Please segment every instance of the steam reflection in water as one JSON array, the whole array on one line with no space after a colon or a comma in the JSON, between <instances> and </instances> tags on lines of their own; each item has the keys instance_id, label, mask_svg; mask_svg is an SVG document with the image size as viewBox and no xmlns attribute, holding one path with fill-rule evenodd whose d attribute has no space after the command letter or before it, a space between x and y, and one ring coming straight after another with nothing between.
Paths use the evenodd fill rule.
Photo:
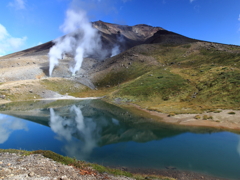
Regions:
<instances>
[{"instance_id":1,"label":"steam reflection in water","mask_svg":"<svg viewBox=\"0 0 240 180\"><path fill-rule=\"evenodd\" d=\"M27 131L28 129L25 123L20 119L6 115L0 114L0 144L2 144L7 141L13 131L18 130L23 130Z\"/></svg>"},{"instance_id":2,"label":"steam reflection in water","mask_svg":"<svg viewBox=\"0 0 240 180\"><path fill-rule=\"evenodd\" d=\"M101 123L96 124L98 123L93 118L85 117L82 114L81 108L74 105L70 107L70 112L71 116L69 117L63 117L55 113L54 109L50 108L50 120L49 124L51 128L57 135L56 139L60 140L64 140L64 138L67 142L68 143L64 146L64 150L67 155L73 157L75 157L86 160L91 153L94 148L98 146L97 144L101 139L101 134L102 128L108 126L108 121L104 120L106 119L101 119ZM119 121L115 119L112 118L112 122L115 126L119 125ZM74 140L73 136L81 140L82 141L78 142L74 141Z\"/></svg>"},{"instance_id":3,"label":"steam reflection in water","mask_svg":"<svg viewBox=\"0 0 240 180\"><path fill-rule=\"evenodd\" d=\"M20 104L20 108L14 103L12 112L10 105L6 107L5 113L19 118L0 114L0 147L5 149L10 148L30 150L35 150L40 149L51 150L57 153L78 159L113 167L118 166L141 168L157 168L162 169L169 166L175 167L178 169L201 172L231 179L239 179L240 175L240 138L239 134L208 128L190 128L182 126L178 126L152 121L140 115L131 113L130 111L111 105L99 100L91 100L86 101L72 102L71 101L55 103L49 102L49 106L40 104L29 103L29 106ZM32 107L39 105L41 108ZM20 113L14 109L21 110Z\"/></svg>"}]
</instances>

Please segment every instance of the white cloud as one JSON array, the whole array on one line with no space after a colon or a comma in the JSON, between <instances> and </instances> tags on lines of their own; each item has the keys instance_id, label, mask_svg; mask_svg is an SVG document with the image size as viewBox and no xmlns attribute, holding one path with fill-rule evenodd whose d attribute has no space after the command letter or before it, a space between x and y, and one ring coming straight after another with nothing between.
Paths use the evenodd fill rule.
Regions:
<instances>
[{"instance_id":1,"label":"white cloud","mask_svg":"<svg viewBox=\"0 0 240 180\"><path fill-rule=\"evenodd\" d=\"M238 21L240 21L240 15L239 13Z\"/></svg>"},{"instance_id":2,"label":"white cloud","mask_svg":"<svg viewBox=\"0 0 240 180\"><path fill-rule=\"evenodd\" d=\"M13 37L8 33L6 28L2 25L0 23L0 55L4 55L11 52L20 50L20 48L24 45L26 40L27 40L27 38L26 36L21 38Z\"/></svg>"},{"instance_id":3,"label":"white cloud","mask_svg":"<svg viewBox=\"0 0 240 180\"><path fill-rule=\"evenodd\" d=\"M190 0L190 4L191 3L196 0Z\"/></svg>"},{"instance_id":4,"label":"white cloud","mask_svg":"<svg viewBox=\"0 0 240 180\"><path fill-rule=\"evenodd\" d=\"M25 9L26 8L25 5L25 0L14 0L14 1L9 3L8 5L11 7L13 7L19 10L20 9Z\"/></svg>"},{"instance_id":5,"label":"white cloud","mask_svg":"<svg viewBox=\"0 0 240 180\"><path fill-rule=\"evenodd\" d=\"M26 131L28 130L28 129L25 123L21 120L17 118L12 117L7 115L0 114L0 144L2 144L7 141L12 132L16 130L22 130L22 129Z\"/></svg>"}]
</instances>

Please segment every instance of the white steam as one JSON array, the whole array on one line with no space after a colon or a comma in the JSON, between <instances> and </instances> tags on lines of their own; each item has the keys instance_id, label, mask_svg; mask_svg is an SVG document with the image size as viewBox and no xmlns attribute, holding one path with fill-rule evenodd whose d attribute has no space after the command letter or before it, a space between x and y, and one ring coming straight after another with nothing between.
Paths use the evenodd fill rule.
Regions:
<instances>
[{"instance_id":1,"label":"white steam","mask_svg":"<svg viewBox=\"0 0 240 180\"><path fill-rule=\"evenodd\" d=\"M73 75L79 70L82 64L84 58L90 55L101 53L102 44L101 43L100 35L96 29L92 27L92 25L89 21L87 17L85 12L83 11L68 10L66 13L66 18L64 24L59 28L67 35L54 41L55 45L50 49L49 56L49 74L51 77L54 67L59 64L59 59L62 59L65 54L73 55L75 63L71 66L70 65L70 70Z\"/></svg>"},{"instance_id":2,"label":"white steam","mask_svg":"<svg viewBox=\"0 0 240 180\"><path fill-rule=\"evenodd\" d=\"M118 55L120 52L120 46L119 45L115 45L112 49L111 53L111 57Z\"/></svg>"},{"instance_id":3,"label":"white steam","mask_svg":"<svg viewBox=\"0 0 240 180\"><path fill-rule=\"evenodd\" d=\"M113 48L112 49L111 53L111 57L118 55L120 52L121 54L120 45L119 44L115 44ZM119 33L117 36L117 42L121 44L124 44L125 41L123 36Z\"/></svg>"}]
</instances>

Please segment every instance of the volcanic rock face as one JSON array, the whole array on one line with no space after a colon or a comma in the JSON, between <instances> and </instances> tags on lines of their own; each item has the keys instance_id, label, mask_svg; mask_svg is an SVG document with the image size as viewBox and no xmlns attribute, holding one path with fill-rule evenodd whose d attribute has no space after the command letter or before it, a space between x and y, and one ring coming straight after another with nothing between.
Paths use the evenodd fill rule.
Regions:
<instances>
[{"instance_id":1,"label":"volcanic rock face","mask_svg":"<svg viewBox=\"0 0 240 180\"><path fill-rule=\"evenodd\" d=\"M162 44L183 44L195 42L200 41L198 40L192 39L181 35L176 33L165 30L159 30L152 36L148 38L145 42L147 44L153 44L157 43Z\"/></svg>"},{"instance_id":2,"label":"volcanic rock face","mask_svg":"<svg viewBox=\"0 0 240 180\"><path fill-rule=\"evenodd\" d=\"M145 43L144 42L144 41L154 35L157 31L162 30L164 29L159 27L154 27L143 24L141 24L133 26L122 25L107 23L100 21L95 21L97 22L93 22L93 27L94 27L99 30L101 34L103 45L106 49L111 49L115 47L113 46L119 46L119 52L122 52L134 46Z\"/></svg>"},{"instance_id":3,"label":"volcanic rock face","mask_svg":"<svg viewBox=\"0 0 240 180\"><path fill-rule=\"evenodd\" d=\"M122 25L106 23L101 21L95 21L97 22L93 22L93 27L94 27L104 34L116 36L118 34L120 34L126 38L126 39L138 42L140 43L141 42L143 43L146 39L154 35L157 31L161 30L165 30L163 28L159 27L154 27L143 24L141 24L133 26Z\"/></svg>"}]
</instances>

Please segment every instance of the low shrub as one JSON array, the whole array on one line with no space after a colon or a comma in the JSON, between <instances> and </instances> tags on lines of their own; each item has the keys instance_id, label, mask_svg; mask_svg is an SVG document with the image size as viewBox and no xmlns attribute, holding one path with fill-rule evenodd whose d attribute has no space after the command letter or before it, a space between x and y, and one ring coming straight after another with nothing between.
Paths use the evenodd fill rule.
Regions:
<instances>
[{"instance_id":1,"label":"low shrub","mask_svg":"<svg viewBox=\"0 0 240 180\"><path fill-rule=\"evenodd\" d=\"M201 116L199 115L194 116L195 119L201 119Z\"/></svg>"}]
</instances>

